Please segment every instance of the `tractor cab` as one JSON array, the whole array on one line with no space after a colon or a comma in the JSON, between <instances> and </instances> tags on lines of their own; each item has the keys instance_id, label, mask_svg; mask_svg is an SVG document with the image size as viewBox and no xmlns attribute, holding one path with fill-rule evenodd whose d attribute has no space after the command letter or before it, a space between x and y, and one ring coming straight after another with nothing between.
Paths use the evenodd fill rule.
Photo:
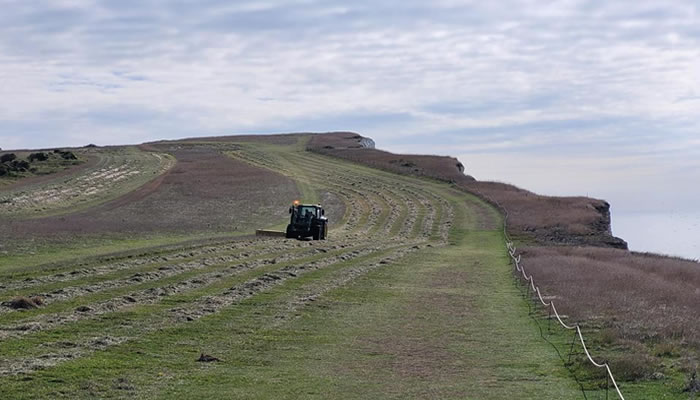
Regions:
<instances>
[{"instance_id":1,"label":"tractor cab","mask_svg":"<svg viewBox=\"0 0 700 400\"><path fill-rule=\"evenodd\" d=\"M286 238L296 238L300 239L308 237L312 237L315 240L325 240L327 233L327 225L328 221L325 215L325 211L321 205L303 204L296 200L293 205L289 208L290 218L290 222L287 227L286 234Z\"/></svg>"}]
</instances>

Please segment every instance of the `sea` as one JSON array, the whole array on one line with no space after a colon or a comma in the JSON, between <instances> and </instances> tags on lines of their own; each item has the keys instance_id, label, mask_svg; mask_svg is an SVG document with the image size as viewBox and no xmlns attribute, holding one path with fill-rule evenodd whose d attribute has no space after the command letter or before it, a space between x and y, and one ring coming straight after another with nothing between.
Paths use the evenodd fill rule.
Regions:
<instances>
[{"instance_id":1,"label":"sea","mask_svg":"<svg viewBox=\"0 0 700 400\"><path fill-rule=\"evenodd\" d=\"M613 234L627 241L631 251L650 252L680 257L695 260L700 260L700 211L698 212L634 213L612 213L612 226Z\"/></svg>"}]
</instances>

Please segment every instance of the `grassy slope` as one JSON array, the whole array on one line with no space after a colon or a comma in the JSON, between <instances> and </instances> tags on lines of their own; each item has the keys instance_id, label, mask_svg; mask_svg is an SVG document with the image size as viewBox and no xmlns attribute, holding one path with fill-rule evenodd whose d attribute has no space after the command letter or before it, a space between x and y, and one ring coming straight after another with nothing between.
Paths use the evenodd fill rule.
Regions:
<instances>
[{"instance_id":1,"label":"grassy slope","mask_svg":"<svg viewBox=\"0 0 700 400\"><path fill-rule=\"evenodd\" d=\"M22 208L8 210L0 209L0 213L7 217L27 216L36 217L67 214L80 211L108 201L135 190L141 186L163 174L175 164L175 159L167 154L158 154L144 151L134 146L122 146L124 147L107 148L91 151L91 155L100 159L94 167L69 176L61 177L54 181L45 182L40 184L0 193L0 197L8 199L25 194L31 194L48 190L62 190L72 185L79 184L79 192L54 203L29 204ZM110 182L93 196L84 196L84 192L88 191L93 186L84 181L88 177L101 171L113 170L126 165L134 165L130 171L137 172L136 176L131 176L126 179Z\"/></svg>"},{"instance_id":2,"label":"grassy slope","mask_svg":"<svg viewBox=\"0 0 700 400\"><path fill-rule=\"evenodd\" d=\"M354 285L332 291L325 299L303 313L291 324L268 327L264 321L232 314L219 322L234 329L232 337L216 346L228 363L198 371L193 378L210 384L200 387L187 383L170 386L160 397L181 396L185 398L201 393L215 397L221 393L230 393L236 398L472 398L479 399L528 398L580 398L580 393L551 350L542 342L527 315L527 309L511 282L507 260L499 250L502 242L498 232L459 229L454 232L455 244L446 249L436 248L411 257L359 279ZM251 306L267 307L266 301L261 301Z\"/></svg>"},{"instance_id":3,"label":"grassy slope","mask_svg":"<svg viewBox=\"0 0 700 400\"><path fill-rule=\"evenodd\" d=\"M457 192L444 184L405 178L327 158L297 153L297 149L266 148L285 173L298 177L314 174L298 163L313 163L400 185L408 182L447 199L456 210L448 247L429 247L398 260L358 274L345 284L336 284L368 264L362 256L305 274L208 316L185 324L168 325L140 333L131 327L151 320L158 327L159 315L174 306L243 281L258 271L193 292L170 297L161 303L133 306L127 310L34 336L34 340L87 340L97 332L131 336L129 341L33 374L0 378L0 393L3 398L65 397L70 398L110 397L173 398L209 397L214 398L377 398L436 397L463 398L581 398L580 392L550 346L542 341L513 282L500 231L477 228L478 208L486 208L493 218L495 212L473 197ZM219 363L202 364L193 362L202 350L224 360ZM377 215L375 232L390 218L386 209ZM22 352L23 340L4 345L5 351ZM308 292L321 295L299 306L298 299ZM424 221L428 214L423 205L415 221ZM324 181L315 177L314 189L323 188ZM377 259L390 248L367 257ZM41 352L30 345L26 350ZM407 218L402 210L398 219Z\"/></svg>"}]
</instances>

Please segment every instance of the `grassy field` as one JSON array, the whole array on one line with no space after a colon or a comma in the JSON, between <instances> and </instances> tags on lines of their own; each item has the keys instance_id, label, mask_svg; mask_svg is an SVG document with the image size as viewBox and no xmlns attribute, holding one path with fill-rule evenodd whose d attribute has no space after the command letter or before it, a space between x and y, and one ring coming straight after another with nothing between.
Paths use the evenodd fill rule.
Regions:
<instances>
[{"instance_id":1,"label":"grassy field","mask_svg":"<svg viewBox=\"0 0 700 400\"><path fill-rule=\"evenodd\" d=\"M330 192L344 202L345 212L333 220L328 241L311 242L281 239L216 239L177 245L175 237L153 238L153 242L131 242L126 252L118 252L119 242L87 253L54 251L61 257L35 254L32 262L0 263L0 303L22 296L41 296L43 305L23 311L0 306L0 398L403 398L459 398L482 399L525 398L583 398L580 387L550 344L544 340L516 283L504 248L500 215L487 204L445 183L397 175L305 152L303 141L294 146L243 143L228 156L295 178L304 201L317 201ZM604 391L588 391L588 398L604 398ZM201 354L213 356L217 361L197 362ZM566 336L555 333L549 340L565 342Z\"/></svg>"},{"instance_id":2,"label":"grassy field","mask_svg":"<svg viewBox=\"0 0 700 400\"><path fill-rule=\"evenodd\" d=\"M0 194L0 215L4 217L23 216L39 217L49 215L64 214L87 208L114 198L134 190L161 174L174 165L174 159L168 155L142 151L136 147L117 147L113 148L83 149L75 152L83 158L92 157L97 160L90 167L62 177L58 180L44 181L34 184L22 185L17 188L11 187Z\"/></svg>"}]
</instances>

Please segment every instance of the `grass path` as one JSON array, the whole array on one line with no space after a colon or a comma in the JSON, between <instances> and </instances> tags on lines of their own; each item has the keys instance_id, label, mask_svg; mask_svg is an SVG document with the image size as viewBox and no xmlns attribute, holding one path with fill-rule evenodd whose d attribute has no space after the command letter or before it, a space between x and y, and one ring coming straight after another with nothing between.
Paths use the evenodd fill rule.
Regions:
<instances>
[{"instance_id":1,"label":"grass path","mask_svg":"<svg viewBox=\"0 0 700 400\"><path fill-rule=\"evenodd\" d=\"M527 315L527 309L509 279L507 260L490 250L498 247L501 238L490 232L464 234L459 244L448 249L436 249L408 257L397 264L374 272L348 287L337 290L290 326L263 331L254 336L263 353L254 355L263 367L254 362L237 367L237 375L249 378L238 380L229 388L236 398L459 398L482 399L532 398L577 399L582 396L554 353L543 344ZM177 393L187 395L193 392L174 392L162 397ZM489 264L498 268L484 269Z\"/></svg>"},{"instance_id":2,"label":"grass path","mask_svg":"<svg viewBox=\"0 0 700 400\"><path fill-rule=\"evenodd\" d=\"M23 313L6 311L0 315L0 398L398 398L581 398L580 392L552 348L541 339L513 280L503 246L497 212L481 201L440 182L400 176L304 152L303 143L290 147L268 145L244 146L232 156L303 181L299 190L315 200L321 191L334 192L346 205L346 215L333 227L328 241L312 243L289 240L249 241L153 250L145 249L133 257L95 263L92 257L65 260L47 270L31 266L25 273L7 273L4 295L22 294L22 280L35 279L28 289L55 293L45 308ZM222 359L218 363L196 363L201 351ZM90 312L72 311L79 305L89 306Z\"/></svg>"}]
</instances>

